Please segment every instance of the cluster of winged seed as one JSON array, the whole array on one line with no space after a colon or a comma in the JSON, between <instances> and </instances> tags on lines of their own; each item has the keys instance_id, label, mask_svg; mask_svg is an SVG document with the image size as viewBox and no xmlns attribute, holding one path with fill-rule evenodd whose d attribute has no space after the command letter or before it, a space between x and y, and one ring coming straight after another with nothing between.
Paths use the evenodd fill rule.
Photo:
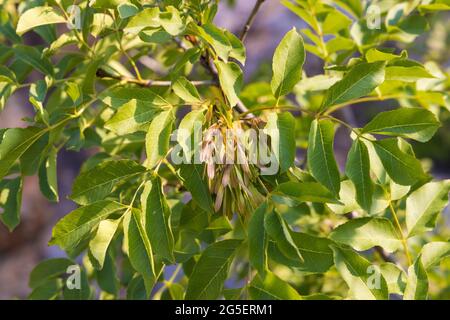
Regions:
<instances>
[{"instance_id":1,"label":"cluster of winged seed","mask_svg":"<svg viewBox=\"0 0 450 320\"><path fill-rule=\"evenodd\" d=\"M204 133L200 153L200 159L205 165L206 174L208 178L210 191L215 197L214 208L216 212L224 214L230 217L236 212L240 215L246 217L258 207L264 199L265 187L260 178L260 163L251 159L255 159L255 153L258 152L256 145L257 141L246 138L246 129L253 128L257 133L260 130L254 121L240 121L234 121L230 127L219 121L210 126Z\"/></svg>"}]
</instances>

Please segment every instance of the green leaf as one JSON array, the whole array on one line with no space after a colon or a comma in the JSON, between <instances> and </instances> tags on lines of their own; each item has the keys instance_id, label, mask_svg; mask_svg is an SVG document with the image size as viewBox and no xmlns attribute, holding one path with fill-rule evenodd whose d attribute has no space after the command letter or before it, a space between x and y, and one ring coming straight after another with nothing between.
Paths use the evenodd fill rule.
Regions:
<instances>
[{"instance_id":1,"label":"green leaf","mask_svg":"<svg viewBox=\"0 0 450 320\"><path fill-rule=\"evenodd\" d=\"M237 61L243 65L245 65L246 57L246 49L241 40L232 33L227 30L224 30L224 33L232 47L232 49L229 54L229 57L232 58L236 59Z\"/></svg>"},{"instance_id":2,"label":"green leaf","mask_svg":"<svg viewBox=\"0 0 450 320\"><path fill-rule=\"evenodd\" d=\"M3 213L0 214L0 221L7 227L11 233L17 226L20 222L20 216L22 197L22 190L23 186L21 177L17 177L17 178L9 180L4 180L0 181L0 206L3 210Z\"/></svg>"},{"instance_id":3,"label":"green leaf","mask_svg":"<svg viewBox=\"0 0 450 320\"><path fill-rule=\"evenodd\" d=\"M272 68L273 74L271 84L272 91L277 100L281 96L283 96L290 92L296 84L300 81L302 74L302 69L305 59L305 52L303 39L294 27L283 38L276 49L273 57Z\"/></svg>"},{"instance_id":4,"label":"green leaf","mask_svg":"<svg viewBox=\"0 0 450 320\"><path fill-rule=\"evenodd\" d=\"M43 105L45 100L48 88L47 89L47 84L45 80L39 80L36 82L31 84L30 89L30 95L29 99L30 103L34 106L39 113L40 117L47 123L48 123L48 115L44 109Z\"/></svg>"},{"instance_id":5,"label":"green leaf","mask_svg":"<svg viewBox=\"0 0 450 320\"><path fill-rule=\"evenodd\" d=\"M220 85L231 107L235 106L239 101L239 94L243 84L243 74L241 69L236 63L232 62L227 63L217 60L214 63L217 68L219 77Z\"/></svg>"},{"instance_id":6,"label":"green leaf","mask_svg":"<svg viewBox=\"0 0 450 320\"><path fill-rule=\"evenodd\" d=\"M317 32L317 27L318 27L316 22L307 9L305 9L299 5L294 5L291 1L287 0L282 0L281 3L298 16L310 26L313 30Z\"/></svg>"},{"instance_id":7,"label":"green leaf","mask_svg":"<svg viewBox=\"0 0 450 320\"><path fill-rule=\"evenodd\" d=\"M66 273L68 267L74 265L74 262L68 259L64 258L56 258L52 259L49 259L42 262L35 266L30 275L29 284L30 288L34 289L42 285L50 279L53 279L61 275Z\"/></svg>"},{"instance_id":8,"label":"green leaf","mask_svg":"<svg viewBox=\"0 0 450 320\"><path fill-rule=\"evenodd\" d=\"M108 248L115 234L122 219L117 219L113 220L111 219L107 219L100 222L95 235L89 243L89 255L94 266L98 269L103 269L104 263Z\"/></svg>"},{"instance_id":9,"label":"green leaf","mask_svg":"<svg viewBox=\"0 0 450 320\"><path fill-rule=\"evenodd\" d=\"M445 4L444 2L445 0L441 2L443 3L434 3L430 4L422 5L419 6L419 11L422 12L444 11L446 11L450 10L450 4Z\"/></svg>"},{"instance_id":10,"label":"green leaf","mask_svg":"<svg viewBox=\"0 0 450 320\"><path fill-rule=\"evenodd\" d=\"M286 282L281 279L271 272L267 272L264 277L257 275L249 285L249 293L252 299L257 300L302 300L302 298L298 292L290 285Z\"/></svg>"},{"instance_id":11,"label":"green leaf","mask_svg":"<svg viewBox=\"0 0 450 320\"><path fill-rule=\"evenodd\" d=\"M174 248L174 254L176 263L183 263L187 261L193 257L201 252L200 241L196 239L197 233L190 230L181 230L178 235L178 238ZM199 210L202 211L204 210Z\"/></svg>"},{"instance_id":12,"label":"green leaf","mask_svg":"<svg viewBox=\"0 0 450 320\"><path fill-rule=\"evenodd\" d=\"M273 194L283 196L289 197L289 198L299 202L332 203L340 203L331 192L320 184L315 182L296 182L290 181L279 184L273 192Z\"/></svg>"},{"instance_id":13,"label":"green leaf","mask_svg":"<svg viewBox=\"0 0 450 320\"><path fill-rule=\"evenodd\" d=\"M183 184L188 190L191 193L192 197L202 209L210 213L214 212L214 208L213 203L206 179L204 173L204 165L196 164L182 164L179 173L183 181Z\"/></svg>"},{"instance_id":14,"label":"green leaf","mask_svg":"<svg viewBox=\"0 0 450 320\"><path fill-rule=\"evenodd\" d=\"M175 7L171 6L167 6L165 12L161 12L159 16L159 18L161 25L167 32L173 36L179 35L179 34L183 32L185 28L185 24L181 18L180 13Z\"/></svg>"},{"instance_id":15,"label":"green leaf","mask_svg":"<svg viewBox=\"0 0 450 320\"><path fill-rule=\"evenodd\" d=\"M124 228L124 244L131 264L138 273L142 275L147 295L149 297L157 278L152 248L143 224L143 217L141 211L134 209L124 216L124 220L123 224Z\"/></svg>"},{"instance_id":16,"label":"green leaf","mask_svg":"<svg viewBox=\"0 0 450 320\"><path fill-rule=\"evenodd\" d=\"M428 270L439 263L443 259L450 256L450 242L429 242L423 246L420 253L423 266L425 270Z\"/></svg>"},{"instance_id":17,"label":"green leaf","mask_svg":"<svg viewBox=\"0 0 450 320\"><path fill-rule=\"evenodd\" d=\"M14 164L36 141L46 133L45 129L34 127L28 127L26 128L15 128L9 129L3 134L3 138L0 144L0 179L7 175Z\"/></svg>"},{"instance_id":18,"label":"green leaf","mask_svg":"<svg viewBox=\"0 0 450 320\"><path fill-rule=\"evenodd\" d=\"M260 275L264 276L265 273L268 267L267 264L267 235L265 231L264 225L264 221L265 215L269 213L270 208L268 202L263 202L254 212L251 217L248 226L248 237L249 259L251 265L257 270Z\"/></svg>"},{"instance_id":19,"label":"green leaf","mask_svg":"<svg viewBox=\"0 0 450 320\"><path fill-rule=\"evenodd\" d=\"M372 141L373 146L383 165L386 171L394 182L401 185L414 185L418 180L422 179L426 176L421 165L420 161L410 154L403 152L399 147L397 138L391 138L378 141Z\"/></svg>"},{"instance_id":20,"label":"green leaf","mask_svg":"<svg viewBox=\"0 0 450 320\"><path fill-rule=\"evenodd\" d=\"M11 84L17 84L17 81L15 73L11 70L3 66L0 66L0 82L3 82Z\"/></svg>"},{"instance_id":21,"label":"green leaf","mask_svg":"<svg viewBox=\"0 0 450 320\"><path fill-rule=\"evenodd\" d=\"M386 71L385 80L394 80L408 82L416 82L417 80L431 78L435 77L429 73L423 66L413 66L390 66L386 67Z\"/></svg>"},{"instance_id":22,"label":"green leaf","mask_svg":"<svg viewBox=\"0 0 450 320\"><path fill-rule=\"evenodd\" d=\"M275 157L278 162L281 173L287 171L294 163L296 153L295 132L295 119L291 113L287 112L281 113L272 112L266 117L268 118L267 123L264 129L271 139L271 151L275 153Z\"/></svg>"},{"instance_id":23,"label":"green leaf","mask_svg":"<svg viewBox=\"0 0 450 320\"><path fill-rule=\"evenodd\" d=\"M149 89L139 88L121 88L109 91L101 95L100 99L105 103L113 108L118 108L118 110L114 116L105 123L105 128L113 131L120 135L131 133L138 131L146 131L150 123L159 112L165 109L173 107L170 103L160 96Z\"/></svg>"},{"instance_id":24,"label":"green leaf","mask_svg":"<svg viewBox=\"0 0 450 320\"><path fill-rule=\"evenodd\" d=\"M116 264L115 255L114 257L111 249L106 255L104 261L102 270L95 270L95 274L97 282L101 290L117 297L120 286L119 280L117 276Z\"/></svg>"},{"instance_id":25,"label":"green leaf","mask_svg":"<svg viewBox=\"0 0 450 320\"><path fill-rule=\"evenodd\" d=\"M119 108L115 115L108 120L105 124L105 128L111 130L119 135L123 135L136 132L137 131L146 131L149 125L161 109L157 107L144 108L144 107L137 106L135 102L131 100L130 102L125 104Z\"/></svg>"},{"instance_id":26,"label":"green leaf","mask_svg":"<svg viewBox=\"0 0 450 320\"><path fill-rule=\"evenodd\" d=\"M13 20L16 20L13 18L12 20L10 14L13 12L11 12L5 8L4 9L0 14L0 33L4 36L5 40L7 39L11 41L13 43L17 43L21 42L21 39L17 34L13 25ZM1 56L7 52L3 52Z\"/></svg>"},{"instance_id":27,"label":"green leaf","mask_svg":"<svg viewBox=\"0 0 450 320\"><path fill-rule=\"evenodd\" d=\"M90 4L93 8L106 9L114 9L121 4L125 3L129 0L97 0Z\"/></svg>"},{"instance_id":28,"label":"green leaf","mask_svg":"<svg viewBox=\"0 0 450 320\"><path fill-rule=\"evenodd\" d=\"M57 299L59 294L60 294L61 287L63 286L61 279L51 279L46 281L39 286L32 290L30 294L27 299L32 300L52 300Z\"/></svg>"},{"instance_id":29,"label":"green leaf","mask_svg":"<svg viewBox=\"0 0 450 320\"><path fill-rule=\"evenodd\" d=\"M394 252L402 247L402 242L398 233L390 221L385 218L367 217L350 220L334 229L330 235L330 239L350 246L359 251L367 250L375 246L379 246L390 252Z\"/></svg>"},{"instance_id":30,"label":"green leaf","mask_svg":"<svg viewBox=\"0 0 450 320\"><path fill-rule=\"evenodd\" d=\"M30 66L36 70L46 75L54 75L53 67L52 62L46 57L42 57L41 53L36 47L32 47L23 45L15 45L13 49L17 59Z\"/></svg>"},{"instance_id":31,"label":"green leaf","mask_svg":"<svg viewBox=\"0 0 450 320\"><path fill-rule=\"evenodd\" d=\"M346 50L344 51L352 50L355 46L355 42L350 39L338 36L332 39L326 43L326 49L328 54L332 54L337 52ZM341 79L336 79L339 80Z\"/></svg>"},{"instance_id":32,"label":"green leaf","mask_svg":"<svg viewBox=\"0 0 450 320\"><path fill-rule=\"evenodd\" d=\"M353 183L356 191L356 199L358 203L364 210L369 211L372 205L372 200L374 185L370 176L370 159L368 149L364 143L358 139L355 139L348 154L346 166L346 174Z\"/></svg>"},{"instance_id":33,"label":"green leaf","mask_svg":"<svg viewBox=\"0 0 450 320\"><path fill-rule=\"evenodd\" d=\"M171 40L171 35L165 31L161 28L156 28L152 29L145 29L140 32L139 33L139 37L142 41L150 43L156 43L161 44L167 42Z\"/></svg>"},{"instance_id":34,"label":"green leaf","mask_svg":"<svg viewBox=\"0 0 450 320\"><path fill-rule=\"evenodd\" d=\"M70 290L68 286L63 286L63 294L64 300L88 300L91 296L91 289L89 283L89 282L86 271L84 269L80 269L80 288L75 288L71 289Z\"/></svg>"},{"instance_id":35,"label":"green leaf","mask_svg":"<svg viewBox=\"0 0 450 320\"><path fill-rule=\"evenodd\" d=\"M382 62L375 62L373 63L361 63L355 66L345 75L343 79L334 84L327 92L321 108L323 110L331 106L347 102L353 99L356 99L369 94L384 81L385 75L384 67L386 63Z\"/></svg>"},{"instance_id":36,"label":"green leaf","mask_svg":"<svg viewBox=\"0 0 450 320\"><path fill-rule=\"evenodd\" d=\"M340 176L334 155L333 145L334 143L334 125L332 121L328 120L317 120L317 119L312 122L309 136L307 155L307 163L313 177L319 182L326 187L336 195L339 195L340 185Z\"/></svg>"},{"instance_id":37,"label":"green leaf","mask_svg":"<svg viewBox=\"0 0 450 320\"><path fill-rule=\"evenodd\" d=\"M298 268L307 272L317 272L321 273L325 272L332 267L333 263L333 253L330 247L334 242L326 238L319 237L304 233L298 232L291 232L291 235L294 241L302 255L304 261L300 262L300 266Z\"/></svg>"},{"instance_id":38,"label":"green leaf","mask_svg":"<svg viewBox=\"0 0 450 320\"><path fill-rule=\"evenodd\" d=\"M174 245L174 240L171 228L170 221L171 211L163 194L161 180L156 177L149 181L146 182L141 198L142 209L144 214L145 230L149 239L155 254L170 262L174 261L173 249Z\"/></svg>"},{"instance_id":39,"label":"green leaf","mask_svg":"<svg viewBox=\"0 0 450 320\"><path fill-rule=\"evenodd\" d=\"M189 201L183 208L181 214L179 225L179 228L191 231L196 234L198 234L204 230L209 224L209 216L207 212L203 210L193 201Z\"/></svg>"},{"instance_id":40,"label":"green leaf","mask_svg":"<svg viewBox=\"0 0 450 320\"><path fill-rule=\"evenodd\" d=\"M336 0L338 1L334 1L340 6L341 6L350 13L354 15L356 17L362 17L363 13L363 4L358 0Z\"/></svg>"},{"instance_id":41,"label":"green leaf","mask_svg":"<svg viewBox=\"0 0 450 320\"><path fill-rule=\"evenodd\" d=\"M122 3L117 6L117 10L121 19L125 19L133 16L139 12L140 11L138 7L131 3L125 3Z\"/></svg>"},{"instance_id":42,"label":"green leaf","mask_svg":"<svg viewBox=\"0 0 450 320\"><path fill-rule=\"evenodd\" d=\"M77 246L80 241L96 227L102 220L106 219L113 214L126 209L126 206L114 201L104 200L76 209L61 219L54 227L52 233L52 237L48 245L57 245L65 250L69 251Z\"/></svg>"},{"instance_id":43,"label":"green leaf","mask_svg":"<svg viewBox=\"0 0 450 320\"><path fill-rule=\"evenodd\" d=\"M360 210L360 206L358 204L356 200L356 192L354 184L349 180L344 180L341 182L341 186L339 194L339 203L327 203L327 207L336 214L345 214L353 211Z\"/></svg>"},{"instance_id":44,"label":"green leaf","mask_svg":"<svg viewBox=\"0 0 450 320\"><path fill-rule=\"evenodd\" d=\"M417 141L424 142L430 140L440 126L440 122L432 112L422 108L401 108L395 110L379 113L363 128L362 133L370 133L379 134L400 136L417 140Z\"/></svg>"},{"instance_id":45,"label":"green leaf","mask_svg":"<svg viewBox=\"0 0 450 320\"><path fill-rule=\"evenodd\" d=\"M63 14L51 7L41 6L43 7L35 7L28 10L21 14L18 21L16 29L17 34L21 35L28 31L33 29L39 26L53 24L63 23L67 23L67 21L63 15Z\"/></svg>"},{"instance_id":46,"label":"green leaf","mask_svg":"<svg viewBox=\"0 0 450 320\"><path fill-rule=\"evenodd\" d=\"M17 88L15 85L3 82L0 82L0 112L5 107L6 103L11 95L14 93Z\"/></svg>"},{"instance_id":47,"label":"green leaf","mask_svg":"<svg viewBox=\"0 0 450 320\"><path fill-rule=\"evenodd\" d=\"M49 145L49 134L47 133L42 136L35 142L21 155L20 160L20 167L22 175L27 176L35 175L40 165L43 161L48 151Z\"/></svg>"},{"instance_id":48,"label":"green leaf","mask_svg":"<svg viewBox=\"0 0 450 320\"><path fill-rule=\"evenodd\" d=\"M145 285L142 276L138 275L136 275L136 276L132 278L128 285L127 289L126 298L128 300L146 300L147 298L147 294Z\"/></svg>"},{"instance_id":49,"label":"green leaf","mask_svg":"<svg viewBox=\"0 0 450 320\"><path fill-rule=\"evenodd\" d=\"M141 175L146 171L144 167L132 160L112 160L101 163L88 171L82 172L74 181L70 198L71 199L79 204L83 205L104 199L108 196L117 184L124 181Z\"/></svg>"},{"instance_id":50,"label":"green leaf","mask_svg":"<svg viewBox=\"0 0 450 320\"><path fill-rule=\"evenodd\" d=\"M147 8L138 13L131 18L128 23L124 29L125 32L136 34L140 32L143 28L151 27L155 28L161 26L160 16L159 18L160 12L158 7L150 7L152 8Z\"/></svg>"},{"instance_id":51,"label":"green leaf","mask_svg":"<svg viewBox=\"0 0 450 320\"><path fill-rule=\"evenodd\" d=\"M265 214L264 221L264 227L266 231L270 238L274 240L282 253L287 257L294 260L298 260L303 261L303 258L292 238L289 227L286 223L282 218L279 213L274 210L270 212Z\"/></svg>"},{"instance_id":52,"label":"green leaf","mask_svg":"<svg viewBox=\"0 0 450 320\"><path fill-rule=\"evenodd\" d=\"M156 93L150 89L146 88L130 87L120 87L118 88L108 89L103 92L99 95L99 99L104 103L114 109L117 109L122 106L132 101L137 109L149 109L154 108L159 109L163 107L171 107L170 103L161 96Z\"/></svg>"},{"instance_id":53,"label":"green leaf","mask_svg":"<svg viewBox=\"0 0 450 320\"><path fill-rule=\"evenodd\" d=\"M326 16L325 20L322 25L322 29L324 34L338 34L340 30L349 29L353 21L343 13L338 10L331 10Z\"/></svg>"},{"instance_id":54,"label":"green leaf","mask_svg":"<svg viewBox=\"0 0 450 320\"><path fill-rule=\"evenodd\" d=\"M44 160L39 169L39 184L41 192L45 197L51 201L55 202L59 201L58 189L57 174L57 152L56 148L52 148L48 155L48 157Z\"/></svg>"},{"instance_id":55,"label":"green leaf","mask_svg":"<svg viewBox=\"0 0 450 320\"><path fill-rule=\"evenodd\" d=\"M191 23L190 27L193 28L195 33L197 34L213 48L217 56L221 58L225 63L228 62L228 58L233 48L231 44L229 39L222 29L218 28L213 23L207 23L201 26L197 26Z\"/></svg>"},{"instance_id":56,"label":"green leaf","mask_svg":"<svg viewBox=\"0 0 450 320\"><path fill-rule=\"evenodd\" d=\"M294 268L303 272L318 273L324 273L330 269L334 265L333 252L330 247L334 242L326 238L317 237L309 234L297 232L291 232L291 235L302 256L305 261L293 260L285 257L277 248L275 243L271 242L269 244L269 255L270 259L277 263Z\"/></svg>"},{"instance_id":57,"label":"green leaf","mask_svg":"<svg viewBox=\"0 0 450 320\"><path fill-rule=\"evenodd\" d=\"M430 231L434 228L439 213L447 206L449 199L448 194L450 190L450 180L444 180L446 181L430 182L424 185L413 192L409 196L406 200L406 224L409 237Z\"/></svg>"},{"instance_id":58,"label":"green leaf","mask_svg":"<svg viewBox=\"0 0 450 320\"><path fill-rule=\"evenodd\" d=\"M192 140L196 141L194 137L201 138L202 125L204 121L204 109L194 110L188 113L180 122L177 132L177 142L181 147L183 151L183 156L186 164L189 162L194 154L199 151L198 148L192 141Z\"/></svg>"},{"instance_id":59,"label":"green leaf","mask_svg":"<svg viewBox=\"0 0 450 320\"><path fill-rule=\"evenodd\" d=\"M389 52L385 52L377 49L375 48L370 48L365 54L366 59L369 63L379 61L390 61L395 60L401 58L401 56Z\"/></svg>"},{"instance_id":60,"label":"green leaf","mask_svg":"<svg viewBox=\"0 0 450 320\"><path fill-rule=\"evenodd\" d=\"M146 165L148 169L152 169L164 158L165 158L169 150L170 138L175 117L173 110L171 110L162 112L155 117L151 123L147 132L146 139L146 152L147 156Z\"/></svg>"},{"instance_id":61,"label":"green leaf","mask_svg":"<svg viewBox=\"0 0 450 320\"><path fill-rule=\"evenodd\" d=\"M404 293L403 300L426 300L428 293L428 276L423 264L422 262L420 254L415 261L413 265L408 268L408 274L406 286Z\"/></svg>"},{"instance_id":62,"label":"green leaf","mask_svg":"<svg viewBox=\"0 0 450 320\"><path fill-rule=\"evenodd\" d=\"M196 88L189 80L184 77L180 76L172 85L172 89L173 89L175 94L182 99L187 103L192 104L198 104L202 102L202 100Z\"/></svg>"},{"instance_id":63,"label":"green leaf","mask_svg":"<svg viewBox=\"0 0 450 320\"><path fill-rule=\"evenodd\" d=\"M348 286L350 298L361 300L388 300L388 289L386 281L382 275L375 272L370 272L373 267L369 261L362 257L352 250L341 248L337 246L331 246L334 253L334 260L337 269Z\"/></svg>"},{"instance_id":64,"label":"green leaf","mask_svg":"<svg viewBox=\"0 0 450 320\"><path fill-rule=\"evenodd\" d=\"M204 299L213 300L219 298L223 290L224 282L228 275L229 268L237 248L240 244L242 240L229 239L213 243L204 250L192 273L188 283L185 299L188 300L197 300Z\"/></svg>"},{"instance_id":65,"label":"green leaf","mask_svg":"<svg viewBox=\"0 0 450 320\"><path fill-rule=\"evenodd\" d=\"M382 275L385 279L387 283L388 289L390 294L397 294L402 295L404 291L406 284L407 277L405 272L401 268L395 264L391 263L384 263L380 265L380 270Z\"/></svg>"}]
</instances>

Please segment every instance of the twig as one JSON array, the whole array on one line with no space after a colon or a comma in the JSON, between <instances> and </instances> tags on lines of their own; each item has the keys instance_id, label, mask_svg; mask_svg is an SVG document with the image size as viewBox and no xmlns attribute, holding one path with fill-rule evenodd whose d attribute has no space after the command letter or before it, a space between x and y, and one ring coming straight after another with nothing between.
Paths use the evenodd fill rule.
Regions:
<instances>
[{"instance_id":1,"label":"twig","mask_svg":"<svg viewBox=\"0 0 450 320\"><path fill-rule=\"evenodd\" d=\"M140 79L133 78L122 76L114 75L109 73L103 69L98 69L95 75L99 78L106 79L112 79L122 81L128 83L134 84L145 87L163 87L172 85L171 81L162 80ZM212 80L199 80L190 82L195 86L202 86L213 85L218 84Z\"/></svg>"},{"instance_id":2,"label":"twig","mask_svg":"<svg viewBox=\"0 0 450 320\"><path fill-rule=\"evenodd\" d=\"M210 58L205 56L201 56L200 61L201 65L210 73L216 83L219 83L219 77L218 72ZM239 98L236 105L236 109L240 112L238 113L246 114L250 117L253 117L253 115L245 105Z\"/></svg>"},{"instance_id":3,"label":"twig","mask_svg":"<svg viewBox=\"0 0 450 320\"><path fill-rule=\"evenodd\" d=\"M385 96L372 96L360 98L349 101L331 106L325 110L323 112L324 115L328 115L342 108L355 104L365 102L378 101L382 101L390 99L413 99L411 100L417 99L417 95L387 95Z\"/></svg>"},{"instance_id":4,"label":"twig","mask_svg":"<svg viewBox=\"0 0 450 320\"><path fill-rule=\"evenodd\" d=\"M245 24L241 33L240 38L241 41L244 41L255 19L256 15L259 10L261 6L264 2L266 0L257 0L254 7L249 16L246 23Z\"/></svg>"},{"instance_id":5,"label":"twig","mask_svg":"<svg viewBox=\"0 0 450 320\"><path fill-rule=\"evenodd\" d=\"M401 240L404 250L407 260L409 267L412 263L411 256L409 252L407 241L403 233L403 231L398 218L395 210L392 204L392 201L389 201L389 207L393 216L395 223L396 226L400 236L401 236Z\"/></svg>"},{"instance_id":6,"label":"twig","mask_svg":"<svg viewBox=\"0 0 450 320\"><path fill-rule=\"evenodd\" d=\"M163 284L153 296L154 299L160 299L160 297L165 290L174 282L180 271L182 271L182 265L180 262L172 274L169 280L165 281L164 282Z\"/></svg>"},{"instance_id":7,"label":"twig","mask_svg":"<svg viewBox=\"0 0 450 320\"><path fill-rule=\"evenodd\" d=\"M218 72L214 64L212 59L207 55L202 55L200 58L200 65L210 74L213 79L214 85L220 84L219 83L219 77ZM245 105L239 98L238 101L236 105L236 109L240 114L244 113L248 114L249 117L253 117L253 115ZM182 42L177 39L175 39L175 41L179 47L186 51L185 47L182 43ZM196 44L192 39L188 38L186 39L191 42L193 45L197 45Z\"/></svg>"}]
</instances>

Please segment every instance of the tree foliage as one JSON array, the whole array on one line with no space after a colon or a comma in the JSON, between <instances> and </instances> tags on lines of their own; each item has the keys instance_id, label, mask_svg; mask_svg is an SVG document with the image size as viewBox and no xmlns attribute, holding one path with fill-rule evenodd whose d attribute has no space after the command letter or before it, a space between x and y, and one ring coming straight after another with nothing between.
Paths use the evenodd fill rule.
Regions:
<instances>
[{"instance_id":1,"label":"tree foliage","mask_svg":"<svg viewBox=\"0 0 450 320\"><path fill-rule=\"evenodd\" d=\"M432 61L414 61L405 50L392 49L392 42L404 49L429 30L435 15L450 8L447 0L390 1L280 1L303 22L304 29L293 28L283 36L273 54L272 73L251 81L243 78L246 59L245 38L253 20L249 18L242 34L237 35L214 24L219 1L205 0L172 0L156 1L114 0L91 1L3 1L0 7L0 111L13 93L25 90L34 109L33 117L24 119L24 127L0 129L0 219L12 232L19 223L23 178L37 174L41 193L51 201L59 201L57 166L63 166L56 155L63 149L79 151L89 149L97 151L84 163L68 197L79 206L55 224L49 245L57 245L67 253L67 259L46 260L36 267L30 277L31 299L117 299L126 297L130 299L216 299L220 297L250 299L388 299L394 294L407 299L427 299L429 282L441 260L450 254L446 237L431 233L440 221L440 213L447 204L450 181L434 180L427 166L415 156L412 143L427 143L439 129L441 116L450 110L448 74ZM211 129L253 130L265 138L267 150L274 152L275 171L268 175L266 165L248 160L258 149L245 150L237 138L224 139L225 150L207 132ZM339 111L354 104L362 109L369 101L389 101L391 111L380 111L360 129L347 122ZM352 144L344 166L338 164L334 146L337 130L342 130ZM81 287L70 290L65 283L67 268L82 256ZM323 62L323 74L311 76L302 69L314 55ZM215 161L231 152L241 161L232 163ZM176 148L186 162L175 162L170 156ZM371 16L373 6L379 8L380 17ZM36 45L27 41L31 35L38 39ZM258 0L253 14L265 1ZM372 28L378 17L380 25Z\"/></svg>"}]
</instances>

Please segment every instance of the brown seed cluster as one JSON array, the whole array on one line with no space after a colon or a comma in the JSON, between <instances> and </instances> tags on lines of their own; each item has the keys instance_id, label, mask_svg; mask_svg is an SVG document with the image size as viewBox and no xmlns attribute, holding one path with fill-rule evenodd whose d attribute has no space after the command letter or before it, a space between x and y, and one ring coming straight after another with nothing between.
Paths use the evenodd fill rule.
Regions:
<instances>
[{"instance_id":1,"label":"brown seed cluster","mask_svg":"<svg viewBox=\"0 0 450 320\"><path fill-rule=\"evenodd\" d=\"M215 202L214 207L216 212L219 212L231 217L235 212L242 216L248 216L264 199L265 187L260 178L260 166L256 159L258 144L254 137L247 137L250 128L254 130L251 132L260 132L259 122L254 120L239 120L227 125L222 121L218 121L213 124L204 132L200 153L200 159L205 165L206 174L208 178L210 191L215 197Z\"/></svg>"}]
</instances>

